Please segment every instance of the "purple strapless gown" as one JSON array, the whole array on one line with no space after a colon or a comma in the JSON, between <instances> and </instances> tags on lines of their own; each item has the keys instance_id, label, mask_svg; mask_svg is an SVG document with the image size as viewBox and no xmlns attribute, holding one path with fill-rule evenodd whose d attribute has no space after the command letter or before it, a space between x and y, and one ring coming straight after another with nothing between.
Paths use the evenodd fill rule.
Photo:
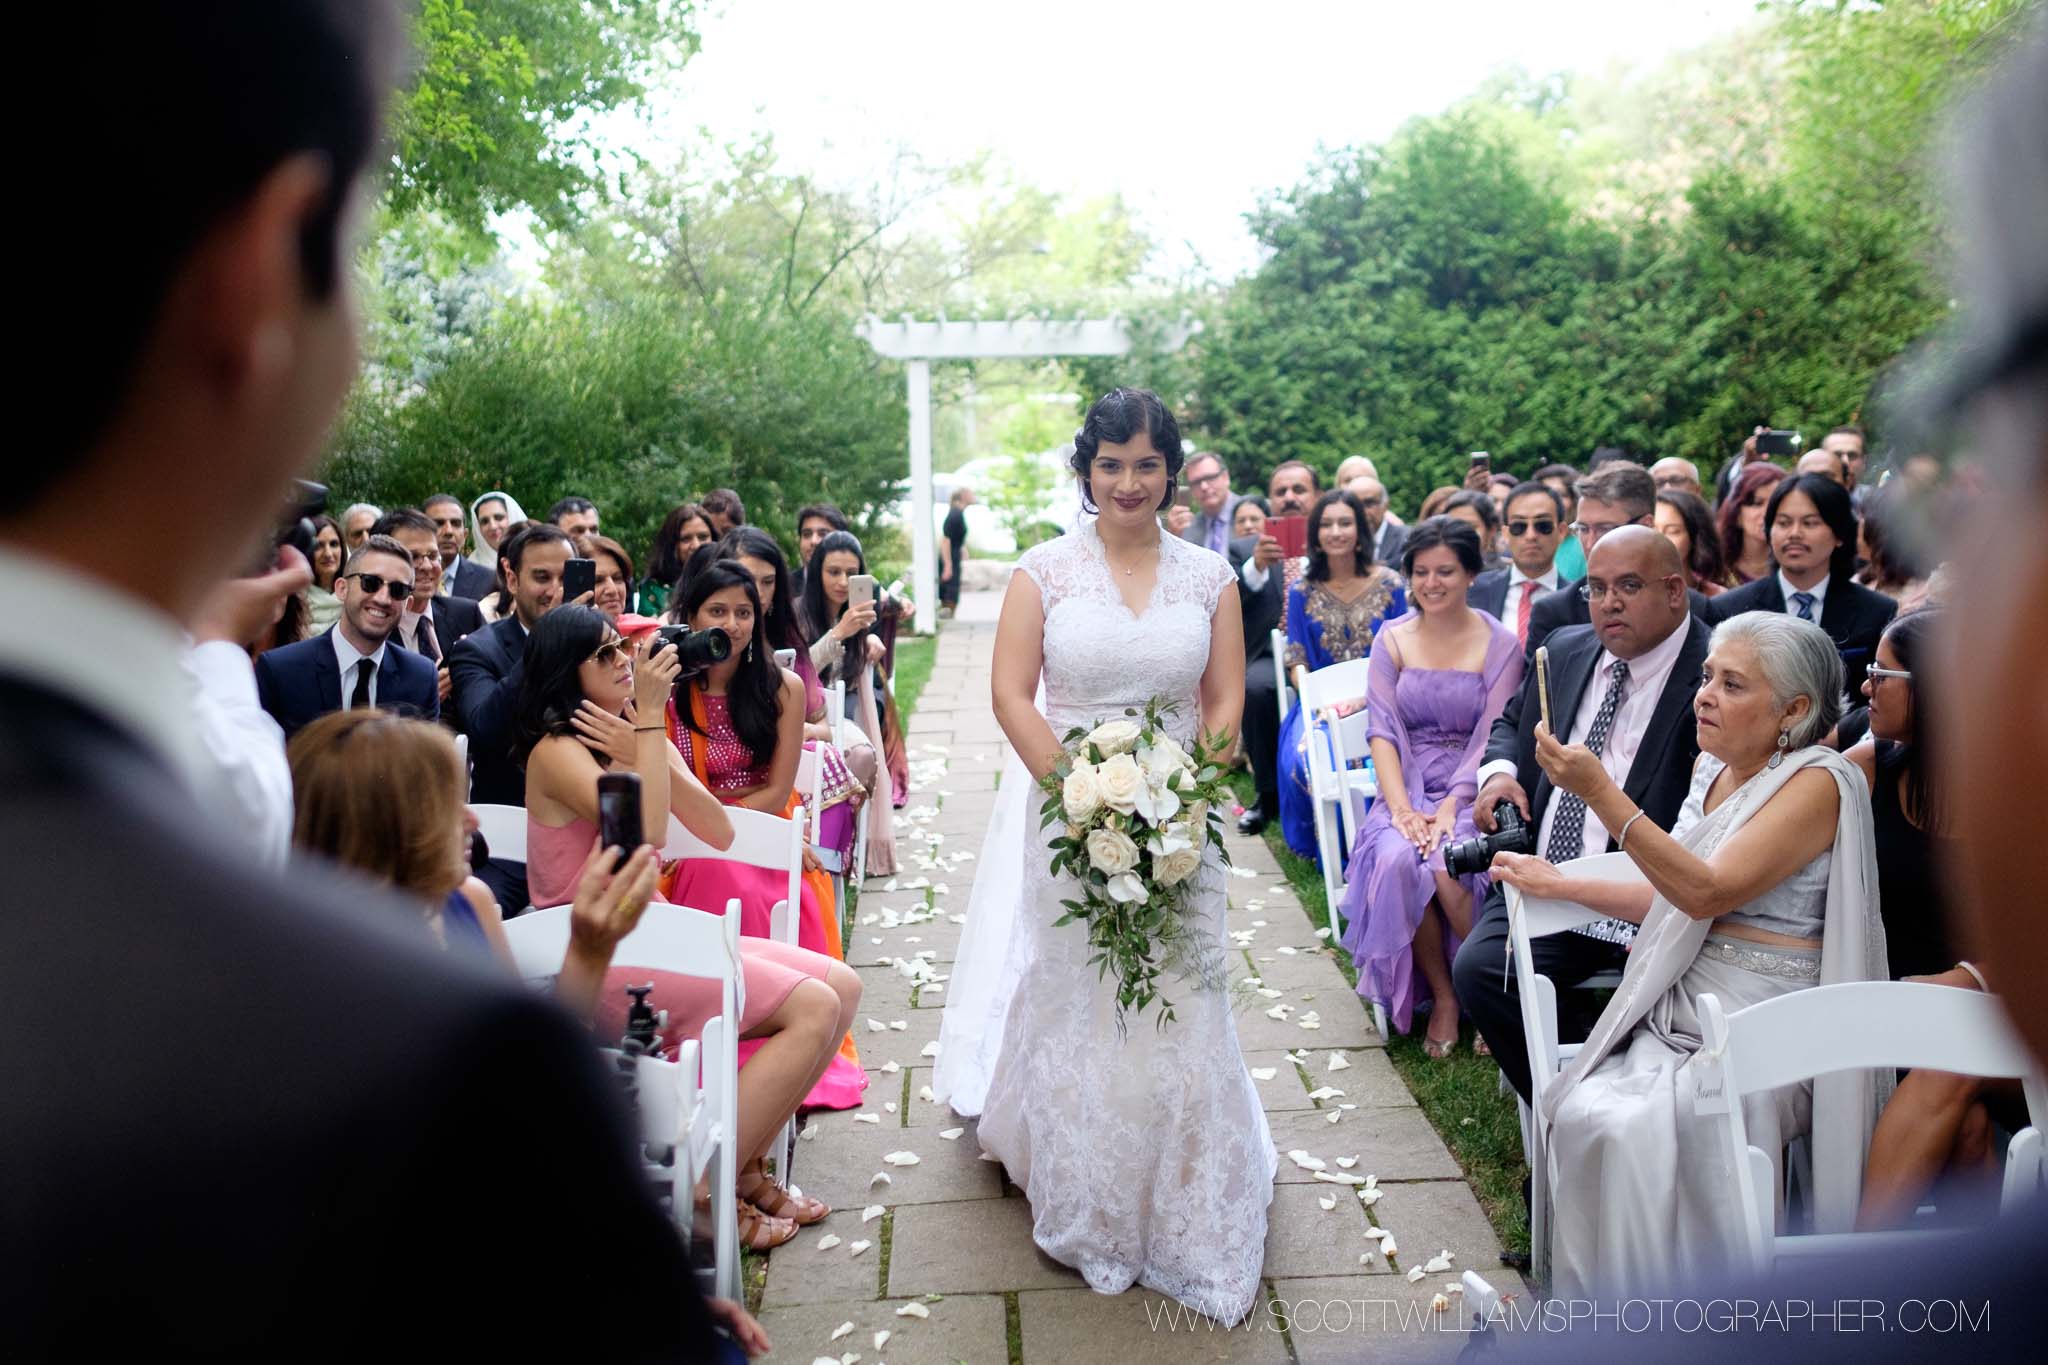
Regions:
<instances>
[{"instance_id":1,"label":"purple strapless gown","mask_svg":"<svg viewBox=\"0 0 2048 1365\"><path fill-rule=\"evenodd\" d=\"M1387 802L1375 802L1363 822L1347 870L1342 941L1357 966L1359 995L1381 1002L1396 1029L1407 1033L1418 996L1428 998L1430 988L1413 963L1412 946L1421 918L1436 890L1434 874L1444 868L1441 848L1425 862L1394 827ZM1486 689L1480 673L1409 667L1397 678L1396 697L1409 740L1399 757L1411 793L1419 779L1422 798L1415 807L1432 813L1448 793L1474 729L1485 720ZM1458 810L1453 840L1469 838L1476 833L1469 799ZM1484 874L1460 880L1479 906L1491 882ZM1461 940L1447 925L1445 947L1447 968ZM1395 739L1375 724L1375 737Z\"/></svg>"}]
</instances>

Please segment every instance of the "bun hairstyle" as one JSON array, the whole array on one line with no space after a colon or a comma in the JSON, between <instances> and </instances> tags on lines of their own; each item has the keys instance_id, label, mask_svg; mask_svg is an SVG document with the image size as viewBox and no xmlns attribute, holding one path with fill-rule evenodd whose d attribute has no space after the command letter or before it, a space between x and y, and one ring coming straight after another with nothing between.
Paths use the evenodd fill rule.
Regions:
<instances>
[{"instance_id":1,"label":"bun hairstyle","mask_svg":"<svg viewBox=\"0 0 2048 1365\"><path fill-rule=\"evenodd\" d=\"M1157 395L1149 390L1117 387L1096 401L1089 409L1076 436L1070 465L1079 480L1083 509L1091 513L1099 511L1089 492L1089 473L1101 443L1123 444L1143 434L1166 463L1169 483L1158 509L1162 511L1172 504L1178 490L1178 478L1185 460L1182 438L1176 420Z\"/></svg>"}]
</instances>

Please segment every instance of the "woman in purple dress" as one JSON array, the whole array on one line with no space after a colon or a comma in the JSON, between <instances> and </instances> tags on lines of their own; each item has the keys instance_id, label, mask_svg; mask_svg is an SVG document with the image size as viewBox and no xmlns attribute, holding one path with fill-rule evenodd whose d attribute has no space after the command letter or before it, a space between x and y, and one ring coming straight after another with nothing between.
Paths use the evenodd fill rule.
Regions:
<instances>
[{"instance_id":1,"label":"woman in purple dress","mask_svg":"<svg viewBox=\"0 0 2048 1365\"><path fill-rule=\"evenodd\" d=\"M1455 879L1444 870L1443 844L1472 836L1476 777L1491 726L1522 679L1522 653L1514 630L1466 604L1467 590L1484 563L1477 534L1462 520L1437 516L1412 529L1402 555L1411 609L1376 633L1368 678L1369 739L1380 796L1362 824L1347 872L1343 941L1358 969L1358 992L1380 1003L1400 1032L1408 1031L1418 996L1433 1001L1424 1050L1432 1057L1445 1057L1457 1043L1459 1016L1449 966L1490 880L1484 875Z\"/></svg>"}]
</instances>

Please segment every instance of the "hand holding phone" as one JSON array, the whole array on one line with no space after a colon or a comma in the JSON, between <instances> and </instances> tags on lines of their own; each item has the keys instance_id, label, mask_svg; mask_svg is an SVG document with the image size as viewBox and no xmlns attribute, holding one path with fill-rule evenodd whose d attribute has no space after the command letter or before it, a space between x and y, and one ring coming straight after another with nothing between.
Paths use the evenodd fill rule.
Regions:
<instances>
[{"instance_id":1,"label":"hand holding phone","mask_svg":"<svg viewBox=\"0 0 2048 1365\"><path fill-rule=\"evenodd\" d=\"M584 558L568 558L565 563L562 579L564 604L573 603L587 594L593 594L596 581L596 565L594 559Z\"/></svg>"},{"instance_id":2,"label":"hand holding phone","mask_svg":"<svg viewBox=\"0 0 2048 1365\"><path fill-rule=\"evenodd\" d=\"M1290 558L1299 558L1308 554L1307 531L1307 518L1299 516L1270 517L1266 524L1267 533L1274 537L1280 544L1283 556Z\"/></svg>"},{"instance_id":3,"label":"hand holding phone","mask_svg":"<svg viewBox=\"0 0 2048 1365\"><path fill-rule=\"evenodd\" d=\"M873 604L877 598L878 581L873 575L865 574L851 575L848 581L849 604L853 605Z\"/></svg>"},{"instance_id":4,"label":"hand holding phone","mask_svg":"<svg viewBox=\"0 0 2048 1365\"><path fill-rule=\"evenodd\" d=\"M642 804L642 784L638 774L630 772L606 772L598 777L599 831L603 846L620 850L619 862L646 841Z\"/></svg>"}]
</instances>

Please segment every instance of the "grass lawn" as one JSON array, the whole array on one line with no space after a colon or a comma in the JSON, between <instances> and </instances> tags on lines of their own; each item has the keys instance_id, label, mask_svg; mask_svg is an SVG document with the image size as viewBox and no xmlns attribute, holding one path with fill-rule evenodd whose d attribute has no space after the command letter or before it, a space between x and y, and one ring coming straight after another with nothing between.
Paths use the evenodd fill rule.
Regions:
<instances>
[{"instance_id":1,"label":"grass lawn","mask_svg":"<svg viewBox=\"0 0 2048 1365\"><path fill-rule=\"evenodd\" d=\"M1396 1034L1387 1047L1387 1056L1463 1169L1477 1197L1507 1249L1527 1253L1530 1235L1520 1187L1526 1171L1514 1096L1500 1093L1497 1065L1469 1050L1475 1032L1469 1023L1463 1028L1460 1046L1448 1057L1434 1060L1424 1054L1420 1021L1409 1036ZM1314 927L1328 924L1322 876L1316 864L1289 851L1276 822L1266 829L1265 838ZM1232 775L1240 803L1249 803L1255 796L1249 774ZM1356 969L1340 945L1333 955L1348 979L1356 984Z\"/></svg>"},{"instance_id":2,"label":"grass lawn","mask_svg":"<svg viewBox=\"0 0 2048 1365\"><path fill-rule=\"evenodd\" d=\"M935 662L937 639L935 635L918 637L899 636L895 651L893 680L896 703L901 721L907 727L922 691L931 678Z\"/></svg>"}]
</instances>

